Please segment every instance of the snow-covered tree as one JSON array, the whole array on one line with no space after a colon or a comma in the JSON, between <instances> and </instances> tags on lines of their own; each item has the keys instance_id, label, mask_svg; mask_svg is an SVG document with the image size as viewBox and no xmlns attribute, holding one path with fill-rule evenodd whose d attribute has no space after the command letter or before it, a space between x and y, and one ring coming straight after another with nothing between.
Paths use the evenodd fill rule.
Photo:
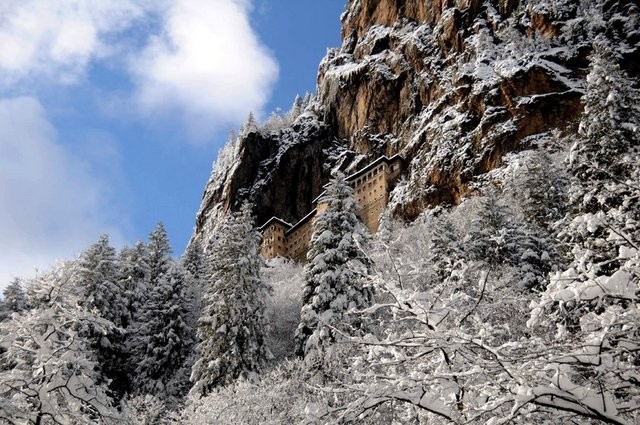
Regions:
<instances>
[{"instance_id":1,"label":"snow-covered tree","mask_svg":"<svg viewBox=\"0 0 640 425\"><path fill-rule=\"evenodd\" d=\"M244 137L249 134L255 132L259 130L259 127L254 115L253 112L250 112L247 117L247 118L244 123L241 127L239 133L240 137Z\"/></svg>"},{"instance_id":2,"label":"snow-covered tree","mask_svg":"<svg viewBox=\"0 0 640 425\"><path fill-rule=\"evenodd\" d=\"M604 37L599 37L594 44L584 101L585 110L580 123L580 136L574 144L569 160L569 170L573 177L570 192L570 199L574 212L562 225L561 237L568 243L573 245L573 258L583 269L588 268L597 275L610 274L616 271L624 260L615 258L621 245L636 249L635 241L639 240L638 228L640 200L640 93L633 82L619 66L616 58Z\"/></svg>"},{"instance_id":3,"label":"snow-covered tree","mask_svg":"<svg viewBox=\"0 0 640 425\"><path fill-rule=\"evenodd\" d=\"M96 314L96 310L87 308L81 291L75 283L79 265L74 261L59 266L49 273L41 275L29 283L30 302L37 307L0 325L1 344L7 349L7 356L12 367L0 372L0 420L7 423L52 424L66 424L119 423L117 410L112 407L112 401L107 393L106 383L98 371L99 367L94 352L82 335L87 327L108 334L112 332L113 324Z\"/></svg>"},{"instance_id":4,"label":"snow-covered tree","mask_svg":"<svg viewBox=\"0 0 640 425\"><path fill-rule=\"evenodd\" d=\"M126 375L121 364L125 351L122 324L128 322L130 314L126 294L123 288L119 286L116 257L116 250L110 246L108 235L103 235L96 243L88 247L82 254L78 262L78 269L76 275L76 282L83 297L81 301L88 310L94 310L98 315L116 326L107 333L102 328L94 329L90 324L86 327L84 336L92 348L96 350L97 358L102 372L106 381L111 381L112 388L118 395L123 393L127 390Z\"/></svg>"},{"instance_id":5,"label":"snow-covered tree","mask_svg":"<svg viewBox=\"0 0 640 425\"><path fill-rule=\"evenodd\" d=\"M78 283L83 289L85 297L85 301L90 308L95 308L102 317L119 326L128 319L129 312L125 302L123 291L118 284L116 253L115 249L110 246L108 235L102 235L98 242L88 247L81 255L77 277Z\"/></svg>"},{"instance_id":6,"label":"snow-covered tree","mask_svg":"<svg viewBox=\"0 0 640 425\"><path fill-rule=\"evenodd\" d=\"M289 111L286 116L286 121L290 124L294 122L303 111L305 106L302 98L297 94Z\"/></svg>"},{"instance_id":7,"label":"snow-covered tree","mask_svg":"<svg viewBox=\"0 0 640 425\"><path fill-rule=\"evenodd\" d=\"M568 268L551 276L551 281L539 298L533 303L529 327L549 337L544 344L551 349L565 346L564 351L574 351L578 354L559 356L555 366L557 387L568 395L567 406L610 423L634 423L640 421L640 413L637 408L640 395L635 377L640 371L639 317L640 271L640 170L638 124L638 94L631 81L618 66L616 58L603 38L599 38L594 45L584 102L585 110L580 123L580 137L572 148L569 170L573 176L570 191L573 214L560 222L560 237L570 246L571 258Z\"/></svg>"},{"instance_id":8,"label":"snow-covered tree","mask_svg":"<svg viewBox=\"0 0 640 425\"><path fill-rule=\"evenodd\" d=\"M229 384L240 378L251 379L262 370L269 355L265 342L265 335L267 327L265 316L265 300L270 288L261 276L262 259L259 254L260 234L255 230L249 205L244 205L239 212L232 213L211 240L207 248L207 272L203 305L203 311L198 323L197 335L200 341L198 348L199 357L193 367L191 380L194 384L192 393L205 396L218 386Z\"/></svg>"},{"instance_id":9,"label":"snow-covered tree","mask_svg":"<svg viewBox=\"0 0 640 425\"><path fill-rule=\"evenodd\" d=\"M468 249L469 256L472 260L484 262L490 266L509 264L515 261L518 256L520 237L517 226L514 222L515 217L509 206L502 200L494 190L489 190L486 196L480 200L477 212L477 216L473 223L471 228L465 239Z\"/></svg>"},{"instance_id":10,"label":"snow-covered tree","mask_svg":"<svg viewBox=\"0 0 640 425\"><path fill-rule=\"evenodd\" d=\"M135 335L135 345L141 353L135 371L138 392L153 394L162 398L173 396L180 396L185 390L173 379L177 372L183 365L189 354L194 342L193 330L187 325L191 306L186 294L186 288L190 283L188 279L190 275L184 271L180 265L174 263L166 273L161 276L157 284L150 288L150 293L140 315L140 323Z\"/></svg>"},{"instance_id":11,"label":"snow-covered tree","mask_svg":"<svg viewBox=\"0 0 640 425\"><path fill-rule=\"evenodd\" d=\"M162 400L155 396L150 394L145 394L124 400L121 407L122 413L123 423L127 425L163 425L176 424L176 422L168 410L166 405Z\"/></svg>"},{"instance_id":12,"label":"snow-covered tree","mask_svg":"<svg viewBox=\"0 0 640 425\"><path fill-rule=\"evenodd\" d=\"M384 246L388 246L391 241L391 237L393 226L389 211L385 210L381 215L379 221L379 225L377 233L376 232L377 241Z\"/></svg>"},{"instance_id":13,"label":"snow-covered tree","mask_svg":"<svg viewBox=\"0 0 640 425\"><path fill-rule=\"evenodd\" d=\"M9 284L3 291L3 299L2 303L4 308L7 313L20 313L27 309L26 296L21 279L15 278Z\"/></svg>"},{"instance_id":14,"label":"snow-covered tree","mask_svg":"<svg viewBox=\"0 0 640 425\"><path fill-rule=\"evenodd\" d=\"M301 319L296 334L296 351L299 355L307 357L312 365L319 366L322 359L322 353L335 336L333 327L340 327L345 314L348 310L367 306L371 299L371 288L364 283L368 261L361 248L366 238L363 226L357 216L358 206L351 188L343 176L339 175L327 185L326 192L319 200L319 205L326 205L326 209L319 212L315 222L308 255L309 262L305 267L305 285L303 290Z\"/></svg>"},{"instance_id":15,"label":"snow-covered tree","mask_svg":"<svg viewBox=\"0 0 640 425\"><path fill-rule=\"evenodd\" d=\"M425 423L590 423L594 421L617 424L638 422L640 392L632 382L639 369L637 358L638 312L636 307L638 290L637 251L625 250L626 268L616 275L584 283L567 273L558 276L541 297L533 292L519 290L512 280L513 274L504 272L496 278L483 271L475 274L478 280L452 280L421 285L418 271L404 263L414 260L413 241L401 244L394 243L389 250L395 264L377 263L372 277L377 289L376 303L360 312L366 321L372 318L381 325L369 328L365 335L343 333L343 343L349 347L340 367L344 368L341 381L325 383L325 403L315 407L320 422L355 421ZM617 301L613 308L582 315L579 329L570 333L553 317L562 313L579 299L599 300L598 306L604 307L606 295ZM415 239L421 228L406 230Z\"/></svg>"},{"instance_id":16,"label":"snow-covered tree","mask_svg":"<svg viewBox=\"0 0 640 425\"><path fill-rule=\"evenodd\" d=\"M139 313L145 301L149 287L150 271L147 261L148 257L147 248L145 244L141 242L137 242L133 248L123 247L118 255L117 262L118 267L117 274L118 285L123 289L129 313L128 322L123 321L122 325L125 329L139 321Z\"/></svg>"},{"instance_id":17,"label":"snow-covered tree","mask_svg":"<svg viewBox=\"0 0 640 425\"><path fill-rule=\"evenodd\" d=\"M199 314L199 307L203 292L203 282L205 275L205 255L200 243L197 241L192 241L188 246L185 252L181 258L180 263L187 273L189 273L189 285L186 289L189 297L193 300L198 310L198 316Z\"/></svg>"},{"instance_id":18,"label":"snow-covered tree","mask_svg":"<svg viewBox=\"0 0 640 425\"><path fill-rule=\"evenodd\" d=\"M278 107L275 111L273 111L265 121L260 130L264 133L275 133L279 131L291 123L288 120L288 115L283 115L283 111Z\"/></svg>"},{"instance_id":19,"label":"snow-covered tree","mask_svg":"<svg viewBox=\"0 0 640 425\"><path fill-rule=\"evenodd\" d=\"M525 156L511 178L506 183L510 197L521 209L525 220L532 226L550 235L553 223L564 217L567 211L567 198L568 182L565 174L554 161L548 152L541 151L532 151Z\"/></svg>"},{"instance_id":20,"label":"snow-covered tree","mask_svg":"<svg viewBox=\"0 0 640 425\"><path fill-rule=\"evenodd\" d=\"M266 339L266 343L276 362L294 356L295 348L295 331L300 321L301 299L303 284L303 266L298 262L278 257L269 261L263 269L263 276L274 290L267 300L266 311L270 326Z\"/></svg>"},{"instance_id":21,"label":"snow-covered tree","mask_svg":"<svg viewBox=\"0 0 640 425\"><path fill-rule=\"evenodd\" d=\"M188 246L180 260L181 265L188 275L187 278L188 283L185 288L185 295L191 307L188 317L186 319L188 326L193 329L197 329L197 321L201 314L202 308L202 301L204 290L204 285L206 273L205 268L205 255L203 250L199 241L192 241Z\"/></svg>"},{"instance_id":22,"label":"snow-covered tree","mask_svg":"<svg viewBox=\"0 0 640 425\"><path fill-rule=\"evenodd\" d=\"M283 362L263 373L257 382L242 380L237 381L208 394L203 397L190 396L180 416L180 423L186 425L216 425L223 424L272 425L309 423L305 419L305 405L313 396L304 379L300 360Z\"/></svg>"},{"instance_id":23,"label":"snow-covered tree","mask_svg":"<svg viewBox=\"0 0 640 425\"><path fill-rule=\"evenodd\" d=\"M464 250L461 237L453 222L445 216L436 221L431 238L429 255L430 265L432 273L432 278L438 281L443 281L451 277L454 270L460 266L459 261L464 258Z\"/></svg>"},{"instance_id":24,"label":"snow-covered tree","mask_svg":"<svg viewBox=\"0 0 640 425\"><path fill-rule=\"evenodd\" d=\"M200 281L204 273L205 261L204 253L200 243L196 241L192 241L187 247L181 259L181 264L186 271L189 272L196 281Z\"/></svg>"},{"instance_id":25,"label":"snow-covered tree","mask_svg":"<svg viewBox=\"0 0 640 425\"><path fill-rule=\"evenodd\" d=\"M627 181L637 169L640 150L640 96L634 80L628 77L618 64L618 60L604 36L599 36L594 43L587 83L586 92L583 98L584 110L579 129L579 137L573 146L569 161L569 170L576 180L570 193L572 204L577 211L591 213L601 209L620 206L622 201L621 195L627 193L630 188Z\"/></svg>"},{"instance_id":26,"label":"snow-covered tree","mask_svg":"<svg viewBox=\"0 0 640 425\"><path fill-rule=\"evenodd\" d=\"M149 269L149 282L152 286L156 284L161 276L166 273L173 264L172 251L167 233L163 224L164 223L158 223L156 227L149 235L148 242L146 247L147 253L147 257L146 262Z\"/></svg>"},{"instance_id":27,"label":"snow-covered tree","mask_svg":"<svg viewBox=\"0 0 640 425\"><path fill-rule=\"evenodd\" d=\"M313 100L313 96L311 93L307 92L306 92L302 102L303 109L310 105Z\"/></svg>"}]
</instances>

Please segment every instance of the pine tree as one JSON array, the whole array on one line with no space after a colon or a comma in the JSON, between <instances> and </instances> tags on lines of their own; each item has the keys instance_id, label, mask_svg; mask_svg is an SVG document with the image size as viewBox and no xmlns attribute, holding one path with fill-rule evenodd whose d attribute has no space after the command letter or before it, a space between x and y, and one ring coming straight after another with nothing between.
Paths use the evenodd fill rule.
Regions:
<instances>
[{"instance_id":1,"label":"pine tree","mask_svg":"<svg viewBox=\"0 0 640 425\"><path fill-rule=\"evenodd\" d=\"M171 255L172 251L166 230L163 223L159 222L156 227L149 235L149 239L147 245L147 251L148 255L147 260L147 264L150 272L149 281L151 285L155 285L160 277L169 270L173 262Z\"/></svg>"},{"instance_id":2,"label":"pine tree","mask_svg":"<svg viewBox=\"0 0 640 425\"><path fill-rule=\"evenodd\" d=\"M505 267L515 268L516 285L522 289L542 289L547 281L548 273L553 269L554 265L551 259L554 244L548 236L534 225L523 222L519 222L511 209L503 200L499 198L495 190L490 190L485 198L481 199L477 217L472 223L472 228L465 239L468 258L495 270Z\"/></svg>"},{"instance_id":3,"label":"pine tree","mask_svg":"<svg viewBox=\"0 0 640 425\"><path fill-rule=\"evenodd\" d=\"M561 246L556 238L555 223L564 217L567 212L567 198L568 182L563 171L558 168L549 154L544 151L533 151L526 156L523 162L522 167L516 170L516 174L507 182L507 188L513 201L521 208L524 222L520 223L517 235L520 240L518 244L519 253L514 258L518 267L519 286L526 289L543 290L548 282L549 273L554 270L562 263Z\"/></svg>"},{"instance_id":4,"label":"pine tree","mask_svg":"<svg viewBox=\"0 0 640 425\"><path fill-rule=\"evenodd\" d=\"M195 281L199 281L202 279L204 272L204 253L200 243L196 241L192 241L187 247L181 259L181 264L187 272L189 272Z\"/></svg>"},{"instance_id":5,"label":"pine tree","mask_svg":"<svg viewBox=\"0 0 640 425\"><path fill-rule=\"evenodd\" d=\"M377 239L384 247L388 247L391 241L393 226L389 212L386 209L380 216L378 231L377 234Z\"/></svg>"},{"instance_id":6,"label":"pine tree","mask_svg":"<svg viewBox=\"0 0 640 425\"><path fill-rule=\"evenodd\" d=\"M532 304L532 313L528 325L545 328L566 346L583 348L579 352L590 356L558 356L566 372L557 379L575 394L583 394L580 385L590 386L591 396L580 400L574 405L589 405L595 399L603 400L601 409L608 413L614 411L619 422L637 422L637 412L626 415L622 407L638 396L635 383L629 379L629 373L637 373L640 360L638 338L640 334L640 309L637 301L640 288L640 174L638 91L633 85L638 82L627 77L617 64L617 59L604 38L599 37L594 44L584 101L585 111L581 118L579 136L574 145L569 160L569 170L572 176L570 192L571 214L559 223L560 236L570 249L570 263L564 271L553 274L539 300Z\"/></svg>"},{"instance_id":7,"label":"pine tree","mask_svg":"<svg viewBox=\"0 0 640 425\"><path fill-rule=\"evenodd\" d=\"M575 180L571 194L571 202L577 212L595 212L602 209L619 206L622 200L621 195L628 193L626 181L637 168L640 145L640 97L634 83L618 65L618 60L604 36L599 36L594 43L587 83L586 92L583 98L584 111L579 128L579 138L572 148L569 164L569 169Z\"/></svg>"},{"instance_id":8,"label":"pine tree","mask_svg":"<svg viewBox=\"0 0 640 425\"><path fill-rule=\"evenodd\" d=\"M520 241L518 245L519 257L515 257L516 263L518 270L516 274L518 281L518 286L523 289L537 291L544 290L549 280L549 273L556 269L560 262L555 245L555 240L548 236L537 227L525 226L520 237Z\"/></svg>"},{"instance_id":9,"label":"pine tree","mask_svg":"<svg viewBox=\"0 0 640 425\"><path fill-rule=\"evenodd\" d=\"M129 284L133 312L133 318L130 333L135 336L127 341L127 353L130 363L133 367L128 371L134 392L144 391L150 388L158 388L162 386L162 381L158 382L159 377L153 372L145 373L144 379L138 379L140 372L140 365L149 361L148 349L159 349L155 346L149 347L151 336L158 326L157 322L162 322L163 318L156 318L153 324L149 323L156 314L163 308L158 306L158 300L166 289L165 281L175 262L171 256L172 250L164 225L160 222L150 234L146 244L137 244L133 251L129 251L129 258L124 265L130 271Z\"/></svg>"},{"instance_id":10,"label":"pine tree","mask_svg":"<svg viewBox=\"0 0 640 425\"><path fill-rule=\"evenodd\" d=\"M91 308L95 308L101 316L118 326L122 325L123 320L128 314L122 289L117 283L117 273L116 252L114 248L110 246L108 235L102 235L99 240L84 251L80 258L78 275L79 283L84 289L86 301Z\"/></svg>"},{"instance_id":11,"label":"pine tree","mask_svg":"<svg viewBox=\"0 0 640 425\"><path fill-rule=\"evenodd\" d=\"M291 108L287 114L287 120L289 123L293 123L302 113L304 109L303 99L298 95L296 95L296 96L293 103Z\"/></svg>"},{"instance_id":12,"label":"pine tree","mask_svg":"<svg viewBox=\"0 0 640 425\"><path fill-rule=\"evenodd\" d=\"M85 305L87 309L96 311L99 316L117 327L106 333L89 325L83 335L96 352L98 361L105 381L111 381L111 387L117 395L121 395L126 391L128 386L126 373L120 364L125 357L124 336L123 324L129 321L129 312L126 294L122 287L118 285L118 276L115 249L110 246L108 235L102 235L99 240L84 251L78 262L77 283L83 296Z\"/></svg>"},{"instance_id":13,"label":"pine tree","mask_svg":"<svg viewBox=\"0 0 640 425\"><path fill-rule=\"evenodd\" d=\"M553 161L549 154L543 151L530 152L524 161L523 167L517 170L516 175L507 184L512 197L521 207L526 221L533 226L550 234L552 225L566 214L567 195L568 183L566 178Z\"/></svg>"},{"instance_id":14,"label":"pine tree","mask_svg":"<svg viewBox=\"0 0 640 425\"><path fill-rule=\"evenodd\" d=\"M519 237L514 222L514 216L508 205L500 200L495 190L491 190L480 201L477 217L472 223L472 227L465 239L468 249L468 254L471 260L483 262L491 266L510 264L517 258Z\"/></svg>"},{"instance_id":15,"label":"pine tree","mask_svg":"<svg viewBox=\"0 0 640 425\"><path fill-rule=\"evenodd\" d=\"M247 117L246 121L245 122L241 127L239 133L239 134L242 138L251 133L253 133L259 130L259 127L254 115L251 111Z\"/></svg>"},{"instance_id":16,"label":"pine tree","mask_svg":"<svg viewBox=\"0 0 640 425\"><path fill-rule=\"evenodd\" d=\"M446 217L436 221L429 246L430 250L430 258L432 278L437 282L442 282L449 279L461 259L464 258L464 251L462 243L462 238L451 220Z\"/></svg>"},{"instance_id":17,"label":"pine tree","mask_svg":"<svg viewBox=\"0 0 640 425\"><path fill-rule=\"evenodd\" d=\"M640 218L640 108L640 92L634 87L634 83L619 66L616 57L605 38L601 36L596 39L591 57L590 71L587 78L587 89L583 99L585 110L580 122L579 133L580 137L573 146L569 161L569 170L573 178L571 183L570 200L574 215L567 220L561 235L567 243L574 244L574 256L581 257L582 264L593 264L593 273L604 274L616 270L621 262L614 258L621 244L629 246L629 241L640 239L638 222Z\"/></svg>"},{"instance_id":18,"label":"pine tree","mask_svg":"<svg viewBox=\"0 0 640 425\"><path fill-rule=\"evenodd\" d=\"M312 93L306 92L302 102L303 110L307 108L311 103L313 99Z\"/></svg>"},{"instance_id":19,"label":"pine tree","mask_svg":"<svg viewBox=\"0 0 640 425\"><path fill-rule=\"evenodd\" d=\"M117 263L118 267L117 278L118 285L123 289L128 313L127 320L123 320L122 326L126 329L133 324L140 321L139 316L139 312L147 297L151 272L147 262L148 256L146 244L138 241L133 248L123 247L118 256Z\"/></svg>"},{"instance_id":20,"label":"pine tree","mask_svg":"<svg viewBox=\"0 0 640 425\"><path fill-rule=\"evenodd\" d=\"M136 368L136 376L139 383L137 389L143 393L153 394L159 396L180 396L180 389L169 385L176 373L184 363L193 344L194 337L192 329L187 325L190 312L190 304L186 294L186 288L189 284L188 275L180 265L174 263L166 273L161 276L157 284L150 289L150 293L141 313L141 322L136 334L137 346L141 348L142 354Z\"/></svg>"},{"instance_id":21,"label":"pine tree","mask_svg":"<svg viewBox=\"0 0 640 425\"><path fill-rule=\"evenodd\" d=\"M192 306L190 315L187 321L189 326L195 329L197 326L197 321L200 316L202 309L202 299L204 291L205 265L205 259L201 244L197 241L192 241L188 246L180 261L181 265L189 275L188 279L189 283L185 289L187 298Z\"/></svg>"},{"instance_id":22,"label":"pine tree","mask_svg":"<svg viewBox=\"0 0 640 425\"><path fill-rule=\"evenodd\" d=\"M580 137L573 146L569 162L569 170L572 176L570 198L573 213L560 223L560 237L571 249L569 269L552 277L552 283L548 289L549 294L570 287L572 292L580 295L577 300L559 310L559 319L568 329L577 330L583 317L590 312L608 310L612 314L630 315L630 305L615 300L624 298L618 293L630 276L638 275L638 249L640 238L640 117L638 110L640 95L633 82L619 66L616 57L604 37L598 37L594 45L584 100L585 110L580 123ZM637 278L629 280L637 285Z\"/></svg>"},{"instance_id":23,"label":"pine tree","mask_svg":"<svg viewBox=\"0 0 640 425\"><path fill-rule=\"evenodd\" d=\"M372 294L370 289L363 284L363 278L368 266L368 261L359 246L365 239L365 231L357 216L358 206L353 194L353 190L341 174L331 181L319 203L327 205L326 210L319 213L315 222L308 255L309 262L305 267L305 284L302 301L303 305L300 323L296 331L296 351L298 355L307 356L314 350L314 357L323 350L323 346L334 339L335 335L331 327L340 326L348 309L364 307L370 303Z\"/></svg>"},{"instance_id":24,"label":"pine tree","mask_svg":"<svg viewBox=\"0 0 640 425\"><path fill-rule=\"evenodd\" d=\"M230 383L239 378L250 378L262 370L269 353L264 340L267 326L265 314L265 299L270 288L261 276L262 259L259 254L260 235L254 228L249 205L244 205L240 211L231 215L207 246L207 279L205 291L203 312L198 324L197 336L201 342L198 347L199 358L193 366L191 380L194 384L192 393L206 395L216 387Z\"/></svg>"},{"instance_id":25,"label":"pine tree","mask_svg":"<svg viewBox=\"0 0 640 425\"><path fill-rule=\"evenodd\" d=\"M27 307L25 292L20 279L16 278L3 290L3 304L4 308L9 314L14 313L22 313Z\"/></svg>"}]
</instances>

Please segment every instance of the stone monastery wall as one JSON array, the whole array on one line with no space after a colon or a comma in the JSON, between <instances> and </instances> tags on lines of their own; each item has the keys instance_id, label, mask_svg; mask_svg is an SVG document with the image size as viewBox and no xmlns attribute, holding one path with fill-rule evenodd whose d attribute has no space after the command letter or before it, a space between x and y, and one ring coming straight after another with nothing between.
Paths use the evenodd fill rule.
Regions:
<instances>
[{"instance_id":1,"label":"stone monastery wall","mask_svg":"<svg viewBox=\"0 0 640 425\"><path fill-rule=\"evenodd\" d=\"M401 174L403 167L403 160L400 156L396 155L390 158L383 156L346 178L353 188L356 200L360 207L359 215L361 219L371 233L377 232L381 215L388 201L389 194ZM314 202L312 211L297 223L292 225L277 217L273 217L260 227L263 237L261 248L261 254L266 259L271 259L279 256L293 259L297 261L305 261L311 239L315 217L323 211L327 206L318 204L321 194Z\"/></svg>"}]
</instances>

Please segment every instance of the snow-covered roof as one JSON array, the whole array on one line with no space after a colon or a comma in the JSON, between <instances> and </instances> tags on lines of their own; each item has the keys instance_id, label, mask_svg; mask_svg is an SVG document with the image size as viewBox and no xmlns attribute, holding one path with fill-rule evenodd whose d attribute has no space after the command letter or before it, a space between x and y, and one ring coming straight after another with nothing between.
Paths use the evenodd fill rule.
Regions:
<instances>
[{"instance_id":1,"label":"snow-covered roof","mask_svg":"<svg viewBox=\"0 0 640 425\"><path fill-rule=\"evenodd\" d=\"M289 229L287 230L287 234L291 233L296 230L305 223L312 217L317 213L317 209L315 207L314 209Z\"/></svg>"},{"instance_id":2,"label":"snow-covered roof","mask_svg":"<svg viewBox=\"0 0 640 425\"><path fill-rule=\"evenodd\" d=\"M268 227L275 222L280 224L284 226L288 229L292 227L293 227L293 225L275 216L271 218L261 226L257 229L260 231L263 231Z\"/></svg>"},{"instance_id":3,"label":"snow-covered roof","mask_svg":"<svg viewBox=\"0 0 640 425\"><path fill-rule=\"evenodd\" d=\"M317 197L313 199L312 204L313 205L317 204L317 203L322 196L326 194L326 190L322 191Z\"/></svg>"},{"instance_id":4,"label":"snow-covered roof","mask_svg":"<svg viewBox=\"0 0 640 425\"><path fill-rule=\"evenodd\" d=\"M394 162L399 161L403 162L405 160L400 155L396 154L391 157L383 156L380 157L363 168L348 176L346 178L347 181L351 181L363 174L374 168L381 163L385 162L388 164Z\"/></svg>"}]
</instances>

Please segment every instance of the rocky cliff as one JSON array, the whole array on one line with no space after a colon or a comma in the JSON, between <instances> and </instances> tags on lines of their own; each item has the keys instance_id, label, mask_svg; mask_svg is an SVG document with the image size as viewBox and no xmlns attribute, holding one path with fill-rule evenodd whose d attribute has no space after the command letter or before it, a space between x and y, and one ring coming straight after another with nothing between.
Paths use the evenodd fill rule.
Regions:
<instances>
[{"instance_id":1,"label":"rocky cliff","mask_svg":"<svg viewBox=\"0 0 640 425\"><path fill-rule=\"evenodd\" d=\"M637 76L640 59L639 5L633 0L350 0L342 17L342 47L330 49L319 67L317 94L297 113L260 128L246 128L222 152L205 190L196 221L195 239L211 234L224 214L247 198L255 204L259 224L275 214L291 222L303 217L334 169L352 170L383 154L402 154L409 165L404 181L395 189L391 204L394 214L410 220L432 205L457 202L467 193L474 178L498 166L505 152L539 146L552 139L551 133L574 134L582 108L581 100L592 42L599 34L608 37L630 75Z\"/></svg>"}]
</instances>

